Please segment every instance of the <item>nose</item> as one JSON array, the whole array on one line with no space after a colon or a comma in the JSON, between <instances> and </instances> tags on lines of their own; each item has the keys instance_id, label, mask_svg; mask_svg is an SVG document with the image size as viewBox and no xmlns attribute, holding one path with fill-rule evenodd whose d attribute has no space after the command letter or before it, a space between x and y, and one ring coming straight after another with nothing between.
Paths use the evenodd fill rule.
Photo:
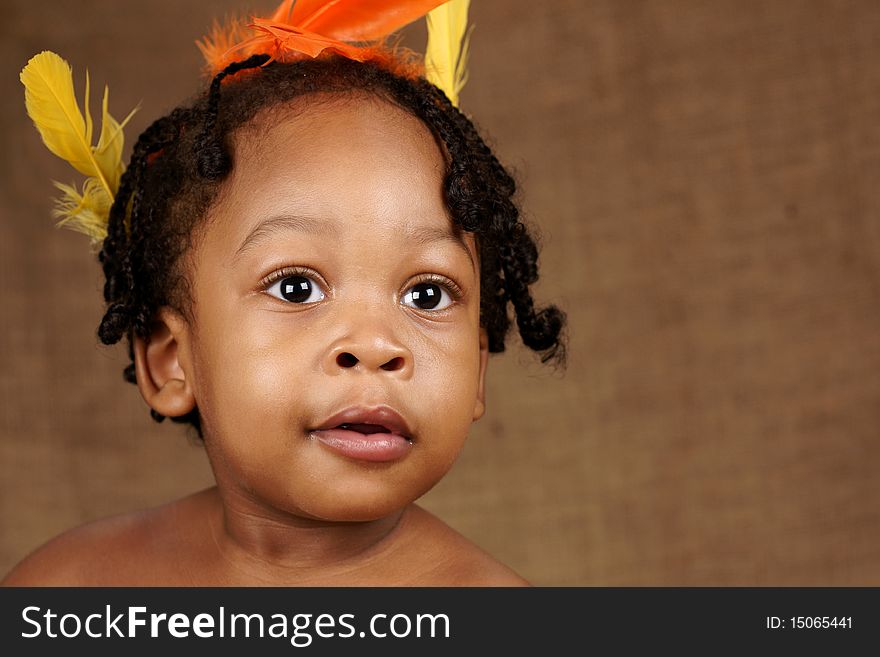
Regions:
<instances>
[{"instance_id":1,"label":"nose","mask_svg":"<svg viewBox=\"0 0 880 657\"><path fill-rule=\"evenodd\" d=\"M349 351L343 351L336 356L336 362L339 367L348 369L357 367L361 360L355 355ZM403 356L395 356L378 366L379 368L388 371L394 371L404 369L405 363ZM371 368L370 363L363 365L367 368Z\"/></svg>"},{"instance_id":2,"label":"nose","mask_svg":"<svg viewBox=\"0 0 880 657\"><path fill-rule=\"evenodd\" d=\"M330 349L325 362L328 372L337 374L345 371L384 372L392 373L399 378L408 378L413 368L413 356L410 350L392 335L388 327L375 329L362 325L357 328L357 333L350 333L338 340Z\"/></svg>"}]
</instances>

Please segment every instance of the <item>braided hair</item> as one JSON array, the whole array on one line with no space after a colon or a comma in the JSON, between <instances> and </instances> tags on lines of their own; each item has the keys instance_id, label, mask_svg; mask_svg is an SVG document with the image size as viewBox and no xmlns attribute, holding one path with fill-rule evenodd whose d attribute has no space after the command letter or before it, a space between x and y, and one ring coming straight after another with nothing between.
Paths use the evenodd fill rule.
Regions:
<instances>
[{"instance_id":1,"label":"braided hair","mask_svg":"<svg viewBox=\"0 0 880 657\"><path fill-rule=\"evenodd\" d=\"M456 108L441 91L424 79L404 77L377 64L356 62L337 55L288 63L268 62L268 55L255 55L226 67L214 77L208 89L192 102L155 121L139 136L110 213L107 236L98 255L106 278L103 292L107 307L97 332L101 342L110 346L127 337L130 363L124 370L125 381L136 383L133 348L134 336L149 340L156 311L168 305L191 321L191 296L183 258L193 243L193 235L233 165L231 134L261 111L311 93L369 93L394 104L422 120L446 148L448 163L444 184L445 201L457 226L475 234L480 260L481 299L480 322L487 332L489 352L503 352L511 322L506 305L511 302L522 343L540 354L541 362L565 366L564 313L553 305L537 310L528 289L538 278L538 251L513 200L517 185L480 136L471 121ZM173 421L191 424L202 437L198 408ZM161 422L165 417L151 409L152 418Z\"/></svg>"}]
</instances>

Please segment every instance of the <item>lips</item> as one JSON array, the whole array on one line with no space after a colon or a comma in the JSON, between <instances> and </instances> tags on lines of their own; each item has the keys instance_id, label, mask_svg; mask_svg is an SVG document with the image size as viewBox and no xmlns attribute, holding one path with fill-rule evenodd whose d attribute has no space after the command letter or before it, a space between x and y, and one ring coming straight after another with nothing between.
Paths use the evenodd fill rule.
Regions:
<instances>
[{"instance_id":1,"label":"lips","mask_svg":"<svg viewBox=\"0 0 880 657\"><path fill-rule=\"evenodd\" d=\"M379 406L374 408L354 407L346 409L330 417L319 426L315 431L343 428L351 430L367 435L378 433L396 434L412 441L412 433L405 419L391 407L385 406Z\"/></svg>"},{"instance_id":2,"label":"lips","mask_svg":"<svg viewBox=\"0 0 880 657\"><path fill-rule=\"evenodd\" d=\"M413 443L413 435L405 419L393 409L387 406L371 408L356 407L343 410L329 418L310 434L331 451L337 454L360 461L385 462L401 459L411 451Z\"/></svg>"}]
</instances>

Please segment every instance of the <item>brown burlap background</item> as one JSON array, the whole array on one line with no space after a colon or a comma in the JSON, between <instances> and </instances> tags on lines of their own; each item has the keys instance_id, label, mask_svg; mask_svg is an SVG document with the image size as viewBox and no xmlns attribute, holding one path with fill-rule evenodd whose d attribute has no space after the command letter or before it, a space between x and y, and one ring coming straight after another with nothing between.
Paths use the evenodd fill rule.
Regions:
<instances>
[{"instance_id":1,"label":"brown burlap background","mask_svg":"<svg viewBox=\"0 0 880 657\"><path fill-rule=\"evenodd\" d=\"M880 585L880 160L880 4L873 2L474 0L471 79L461 101L521 180L526 217L540 227L544 252L538 299L563 305L570 316L570 365L564 377L540 366L513 335L509 352L490 360L488 409L454 470L422 502L454 526L538 585ZM91 68L93 95L107 81L117 117L142 100L128 139L193 91L201 60L191 41L238 2L119 1L43 2L4 0L0 43L2 134L0 274L0 571L4 572L31 549L64 529L98 517L168 501L212 482L202 450L187 443L179 426L153 424L135 388L122 382L123 350L97 347L101 276L84 237L51 228L51 178L70 182L77 177L45 151L25 115L18 71L32 54L49 47L72 61L81 88L83 67ZM422 28L409 31L408 42L421 48Z\"/></svg>"}]
</instances>

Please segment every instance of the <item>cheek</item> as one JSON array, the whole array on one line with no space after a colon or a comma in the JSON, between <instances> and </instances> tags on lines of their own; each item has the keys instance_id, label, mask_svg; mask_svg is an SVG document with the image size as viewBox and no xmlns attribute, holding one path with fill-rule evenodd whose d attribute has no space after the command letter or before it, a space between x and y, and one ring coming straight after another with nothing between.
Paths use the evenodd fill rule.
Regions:
<instances>
[{"instance_id":1,"label":"cheek","mask_svg":"<svg viewBox=\"0 0 880 657\"><path fill-rule=\"evenodd\" d=\"M438 394L447 401L447 409L459 409L462 413L470 415L473 409L473 402L477 393L480 367L479 328L478 317L474 315L468 318L467 327L453 332L427 345L419 356L423 366L427 362L431 363L429 376L438 382ZM469 398L471 403L465 403Z\"/></svg>"},{"instance_id":2,"label":"cheek","mask_svg":"<svg viewBox=\"0 0 880 657\"><path fill-rule=\"evenodd\" d=\"M424 421L431 425L432 430L442 437L443 446L452 447L463 442L472 423L474 407L478 391L479 369L479 351L478 334L475 330L472 335L459 336L453 341L428 345L422 354L417 354L416 384L408 388L409 393L424 400L420 408Z\"/></svg>"},{"instance_id":3,"label":"cheek","mask_svg":"<svg viewBox=\"0 0 880 657\"><path fill-rule=\"evenodd\" d=\"M221 321L203 324L194 353L196 363L197 399L205 426L227 435L264 435L268 430L278 431L280 424L290 426L296 417L297 401L312 368L306 361L315 350L308 340L308 332L295 335L271 328L279 319L242 316L227 313Z\"/></svg>"}]
</instances>

